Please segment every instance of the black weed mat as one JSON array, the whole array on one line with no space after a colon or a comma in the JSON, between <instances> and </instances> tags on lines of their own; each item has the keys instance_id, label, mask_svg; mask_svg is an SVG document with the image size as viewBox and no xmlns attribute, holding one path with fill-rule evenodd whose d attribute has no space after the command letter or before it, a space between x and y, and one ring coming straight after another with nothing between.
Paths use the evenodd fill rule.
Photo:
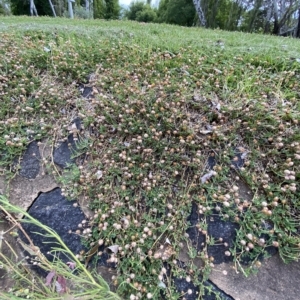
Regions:
<instances>
[{"instance_id":1,"label":"black weed mat","mask_svg":"<svg viewBox=\"0 0 300 300\"><path fill-rule=\"evenodd\" d=\"M164 265L167 271L166 276L171 277L172 282L177 292L181 295L178 299L185 300L195 300L199 299L206 300L235 300L231 296L227 294L216 286L214 283L209 280L202 282L202 278L199 276L199 282L201 282L198 286L191 281L187 281L187 279L182 277L179 278L171 275L171 267L166 262ZM185 271L185 264L177 260L177 265L181 267ZM167 300L168 298L162 290L161 295L162 299ZM200 299L200 291L202 295Z\"/></svg>"},{"instance_id":2,"label":"black weed mat","mask_svg":"<svg viewBox=\"0 0 300 300\"><path fill-rule=\"evenodd\" d=\"M24 177L29 179L33 179L37 177L38 174L40 169L40 165L41 155L40 155L38 143L36 141L32 141L28 146L23 155L20 165L21 169L19 174Z\"/></svg>"},{"instance_id":3,"label":"black weed mat","mask_svg":"<svg viewBox=\"0 0 300 300\"><path fill-rule=\"evenodd\" d=\"M75 142L73 134L70 134L67 138L67 140L63 142L58 146L60 147L55 148L53 152L53 160L55 164L62 168L67 168L67 166L75 162L76 161L72 158L72 154L76 151L76 142Z\"/></svg>"},{"instance_id":4,"label":"black weed mat","mask_svg":"<svg viewBox=\"0 0 300 300\"><path fill-rule=\"evenodd\" d=\"M213 263L218 264L232 261L232 257L228 255L228 251L233 245L236 235L236 231L238 228L238 224L230 221L225 221L219 216L218 212L214 211L212 215L206 216L199 214L197 205L193 202L191 213L187 220L191 226L187 230L188 235L191 240L193 245L198 251L202 251L206 246L206 237L203 233L199 231L197 225L205 219L206 219L207 229L207 233L209 237L217 241L215 245L207 245L208 256L213 258Z\"/></svg>"},{"instance_id":5,"label":"black weed mat","mask_svg":"<svg viewBox=\"0 0 300 300\"><path fill-rule=\"evenodd\" d=\"M28 213L34 218L55 231L74 255L81 253L83 251L86 253L88 249L83 246L80 235L76 233L76 231L84 228L88 223L80 207L78 206L76 201L71 201L62 196L60 188L57 188L49 192L40 194L28 210ZM39 247L40 251L51 261L55 258L58 258L65 263L73 260L64 253L58 251L55 253L49 254L53 247L60 248L61 247L54 238L45 237L46 232L35 225L24 222L22 226L33 242L35 246ZM106 247L102 245L98 250L103 252L103 255L97 257L97 264L109 267L114 266L110 263L106 263L110 255L103 251ZM47 275L45 271L38 267L37 263L32 256L30 260L32 267L39 274L43 276ZM20 238L24 243L29 244L23 233L19 231ZM29 255L28 251L26 254Z\"/></svg>"}]
</instances>

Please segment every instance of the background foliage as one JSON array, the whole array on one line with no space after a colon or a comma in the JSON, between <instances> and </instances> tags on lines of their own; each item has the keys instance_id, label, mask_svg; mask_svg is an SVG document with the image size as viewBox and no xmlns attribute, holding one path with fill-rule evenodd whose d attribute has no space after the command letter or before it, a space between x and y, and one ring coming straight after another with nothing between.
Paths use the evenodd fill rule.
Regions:
<instances>
[{"instance_id":1,"label":"background foliage","mask_svg":"<svg viewBox=\"0 0 300 300\"><path fill-rule=\"evenodd\" d=\"M133 0L129 6L120 5L119 0L75 0L73 7L76 18L82 18L109 19L126 19L134 21L150 23L149 22L174 24L182 26L199 26L202 17L205 21L205 27L215 29L220 29L232 31L238 31L262 33L298 37L300 36L300 0L189 0L161 0L154 5L151 0ZM57 16L68 16L68 0L4 0L0 0L0 14L30 15L30 1L32 1L35 5L39 16L46 15L53 16L50 4L52 3ZM204 14L200 17L195 8L198 4Z\"/></svg>"}]
</instances>

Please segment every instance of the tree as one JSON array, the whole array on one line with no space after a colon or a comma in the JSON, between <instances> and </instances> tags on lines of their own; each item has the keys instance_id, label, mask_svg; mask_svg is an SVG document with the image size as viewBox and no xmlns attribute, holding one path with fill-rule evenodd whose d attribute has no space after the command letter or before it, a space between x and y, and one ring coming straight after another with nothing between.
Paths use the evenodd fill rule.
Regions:
<instances>
[{"instance_id":1,"label":"tree","mask_svg":"<svg viewBox=\"0 0 300 300\"><path fill-rule=\"evenodd\" d=\"M151 1L147 1L147 3L140 1L136 1L138 2L131 2L129 8L125 13L125 17L129 19L130 20L135 20L141 22L155 22L157 18L157 11L150 6Z\"/></svg>"},{"instance_id":2,"label":"tree","mask_svg":"<svg viewBox=\"0 0 300 300\"><path fill-rule=\"evenodd\" d=\"M144 22L147 23L151 22L155 22L157 18L157 14L155 10L151 8L152 7L148 4L146 4L143 9L143 10L137 13L137 17L136 20L140 22Z\"/></svg>"},{"instance_id":3,"label":"tree","mask_svg":"<svg viewBox=\"0 0 300 300\"><path fill-rule=\"evenodd\" d=\"M298 21L296 33L296 37L299 38L300 38L300 9L299 7L298 14Z\"/></svg>"},{"instance_id":4,"label":"tree","mask_svg":"<svg viewBox=\"0 0 300 300\"><path fill-rule=\"evenodd\" d=\"M94 16L95 20L97 18L111 19L115 19L119 18L120 12L120 8L118 0L93 0L93 4Z\"/></svg>"},{"instance_id":5,"label":"tree","mask_svg":"<svg viewBox=\"0 0 300 300\"><path fill-rule=\"evenodd\" d=\"M51 0L49 0L49 4L53 13L53 16L56 17L56 13L54 7L54 6Z\"/></svg>"},{"instance_id":6,"label":"tree","mask_svg":"<svg viewBox=\"0 0 300 300\"><path fill-rule=\"evenodd\" d=\"M34 0L10 0L11 6L11 10L14 15L49 15L47 16L53 15L52 9L51 8L49 4L49 0L39 0L34 2Z\"/></svg>"},{"instance_id":7,"label":"tree","mask_svg":"<svg viewBox=\"0 0 300 300\"><path fill-rule=\"evenodd\" d=\"M119 18L120 11L120 7L118 1L119 0L105 0L105 11L104 18L107 19L115 19Z\"/></svg>"},{"instance_id":8,"label":"tree","mask_svg":"<svg viewBox=\"0 0 300 300\"><path fill-rule=\"evenodd\" d=\"M273 5L269 5L268 9L267 7L267 12L265 20L264 31L264 33L269 33L270 31L271 24L271 20L273 12Z\"/></svg>"},{"instance_id":9,"label":"tree","mask_svg":"<svg viewBox=\"0 0 300 300\"><path fill-rule=\"evenodd\" d=\"M278 10L277 1L273 0L272 2L274 11L274 26L273 33L278 34L280 29L279 25L279 21Z\"/></svg>"},{"instance_id":10,"label":"tree","mask_svg":"<svg viewBox=\"0 0 300 300\"><path fill-rule=\"evenodd\" d=\"M242 12L243 14L244 10L243 0L237 0L233 1L229 1L230 5L229 12L226 23L224 29L229 30L237 30L240 22L241 22Z\"/></svg>"},{"instance_id":11,"label":"tree","mask_svg":"<svg viewBox=\"0 0 300 300\"><path fill-rule=\"evenodd\" d=\"M162 0L160 3L157 14L158 14L158 22L165 22L171 24L175 24L183 26L192 26L194 23L195 18L196 14L195 8L193 2L193 0Z\"/></svg>"},{"instance_id":12,"label":"tree","mask_svg":"<svg viewBox=\"0 0 300 300\"><path fill-rule=\"evenodd\" d=\"M200 22L200 25L204 27L206 26L206 20L203 10L201 6L201 0L193 0L194 6Z\"/></svg>"},{"instance_id":13,"label":"tree","mask_svg":"<svg viewBox=\"0 0 300 300\"><path fill-rule=\"evenodd\" d=\"M159 4L158 10L157 13L157 21L160 23L166 22L166 15L169 2L169 0L161 0Z\"/></svg>"},{"instance_id":14,"label":"tree","mask_svg":"<svg viewBox=\"0 0 300 300\"><path fill-rule=\"evenodd\" d=\"M146 4L142 1L138 1L134 2L135 1L131 2L129 8L125 13L125 17L129 19L130 20L137 20L137 15L141 12L142 12Z\"/></svg>"},{"instance_id":15,"label":"tree","mask_svg":"<svg viewBox=\"0 0 300 300\"><path fill-rule=\"evenodd\" d=\"M53 0L54 2L54 7L57 15L59 16L63 16L65 11L66 9L67 11L67 6L65 2L65 0Z\"/></svg>"},{"instance_id":16,"label":"tree","mask_svg":"<svg viewBox=\"0 0 300 300\"><path fill-rule=\"evenodd\" d=\"M0 0L0 15L7 15L11 12L9 10L9 5L8 5L7 1L3 0Z\"/></svg>"},{"instance_id":17,"label":"tree","mask_svg":"<svg viewBox=\"0 0 300 300\"><path fill-rule=\"evenodd\" d=\"M274 23L273 34L279 35L283 35L287 32L288 32L295 29L293 28L296 28L297 18L292 18L292 15L295 15L295 13L299 8L300 4L300 0L294 1L296 0L285 0L277 1L273 0L274 14Z\"/></svg>"},{"instance_id":18,"label":"tree","mask_svg":"<svg viewBox=\"0 0 300 300\"><path fill-rule=\"evenodd\" d=\"M73 9L72 2L74 1L68 0L67 0L68 2L68 8L69 16L72 20L74 17Z\"/></svg>"},{"instance_id":19,"label":"tree","mask_svg":"<svg viewBox=\"0 0 300 300\"><path fill-rule=\"evenodd\" d=\"M34 0L30 0L30 14L32 17L35 13L36 16L38 16L35 4L34 5Z\"/></svg>"},{"instance_id":20,"label":"tree","mask_svg":"<svg viewBox=\"0 0 300 300\"><path fill-rule=\"evenodd\" d=\"M89 11L90 9L90 0L85 0L85 5L86 11Z\"/></svg>"},{"instance_id":21,"label":"tree","mask_svg":"<svg viewBox=\"0 0 300 300\"><path fill-rule=\"evenodd\" d=\"M93 4L94 18L95 19L99 18L100 19L104 18L105 14L105 4L104 0L93 0Z\"/></svg>"},{"instance_id":22,"label":"tree","mask_svg":"<svg viewBox=\"0 0 300 300\"><path fill-rule=\"evenodd\" d=\"M5 15L6 13L4 5L0 2L0 15Z\"/></svg>"},{"instance_id":23,"label":"tree","mask_svg":"<svg viewBox=\"0 0 300 300\"><path fill-rule=\"evenodd\" d=\"M300 6L300 0L247 0L249 1L244 0L243 3L245 8L244 10L243 23L241 28L246 31L254 31L263 30L264 33L272 33L278 35L287 35L296 34L297 22L298 22L297 13Z\"/></svg>"},{"instance_id":24,"label":"tree","mask_svg":"<svg viewBox=\"0 0 300 300\"><path fill-rule=\"evenodd\" d=\"M256 0L254 4L254 7L251 11L250 18L248 26L248 31L251 32L252 32L254 28L254 24L256 20L263 3L263 0Z\"/></svg>"}]
</instances>

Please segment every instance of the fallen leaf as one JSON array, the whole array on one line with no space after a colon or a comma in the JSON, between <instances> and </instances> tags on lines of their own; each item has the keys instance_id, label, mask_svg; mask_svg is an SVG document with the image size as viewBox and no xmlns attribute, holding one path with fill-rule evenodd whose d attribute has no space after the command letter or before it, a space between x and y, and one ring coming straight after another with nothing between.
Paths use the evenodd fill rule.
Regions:
<instances>
[{"instance_id":1,"label":"fallen leaf","mask_svg":"<svg viewBox=\"0 0 300 300\"><path fill-rule=\"evenodd\" d=\"M98 179L102 178L103 174L104 173L100 170L99 169L96 173L96 178Z\"/></svg>"},{"instance_id":2,"label":"fallen leaf","mask_svg":"<svg viewBox=\"0 0 300 300\"><path fill-rule=\"evenodd\" d=\"M248 153L249 152L245 152L241 154L241 159L245 159L247 157Z\"/></svg>"},{"instance_id":3,"label":"fallen leaf","mask_svg":"<svg viewBox=\"0 0 300 300\"><path fill-rule=\"evenodd\" d=\"M204 175L200 178L202 184L203 184L212 177L216 175L217 173L215 171L211 170L211 171Z\"/></svg>"},{"instance_id":4,"label":"fallen leaf","mask_svg":"<svg viewBox=\"0 0 300 300\"><path fill-rule=\"evenodd\" d=\"M175 251L174 251L172 246L171 245L166 243L166 244L160 246L160 247L154 254L154 258L157 259L162 259L163 261L168 260L174 253L175 255Z\"/></svg>"},{"instance_id":5,"label":"fallen leaf","mask_svg":"<svg viewBox=\"0 0 300 300\"><path fill-rule=\"evenodd\" d=\"M71 131L77 131L77 127L75 123L71 124L69 127L68 125L68 130Z\"/></svg>"},{"instance_id":6,"label":"fallen leaf","mask_svg":"<svg viewBox=\"0 0 300 300\"><path fill-rule=\"evenodd\" d=\"M46 281L45 285L48 286L50 286L54 276L55 276L56 272L55 271L51 271L46 277Z\"/></svg>"},{"instance_id":7,"label":"fallen leaf","mask_svg":"<svg viewBox=\"0 0 300 300\"><path fill-rule=\"evenodd\" d=\"M212 102L213 108L217 110L218 111L220 111L221 107L220 103L213 101Z\"/></svg>"},{"instance_id":8,"label":"fallen leaf","mask_svg":"<svg viewBox=\"0 0 300 300\"><path fill-rule=\"evenodd\" d=\"M208 124L204 127L207 128L200 131L201 134L205 134L205 135L210 133L213 132L213 129L211 125Z\"/></svg>"},{"instance_id":9,"label":"fallen leaf","mask_svg":"<svg viewBox=\"0 0 300 300\"><path fill-rule=\"evenodd\" d=\"M65 293L67 291L67 287L66 283L67 284L66 280L63 276L59 275L57 278L57 280L55 284L56 288L56 291L59 293Z\"/></svg>"},{"instance_id":10,"label":"fallen leaf","mask_svg":"<svg viewBox=\"0 0 300 300\"><path fill-rule=\"evenodd\" d=\"M200 133L205 135L210 133L213 131L211 130L201 130Z\"/></svg>"},{"instance_id":11,"label":"fallen leaf","mask_svg":"<svg viewBox=\"0 0 300 300\"><path fill-rule=\"evenodd\" d=\"M222 71L216 68L214 68L214 71L219 74L222 74Z\"/></svg>"},{"instance_id":12,"label":"fallen leaf","mask_svg":"<svg viewBox=\"0 0 300 300\"><path fill-rule=\"evenodd\" d=\"M115 254L118 252L119 246L120 245L113 245L106 248L108 249Z\"/></svg>"},{"instance_id":13,"label":"fallen leaf","mask_svg":"<svg viewBox=\"0 0 300 300\"><path fill-rule=\"evenodd\" d=\"M30 255L35 256L36 256L39 251L40 251L39 247L30 245L28 245L25 243L19 238L17 238L18 243L22 246L24 250L28 252Z\"/></svg>"},{"instance_id":14,"label":"fallen leaf","mask_svg":"<svg viewBox=\"0 0 300 300\"><path fill-rule=\"evenodd\" d=\"M97 242L88 252L86 256L85 263L85 267L87 266L89 262L93 255L97 253L98 251L99 245Z\"/></svg>"},{"instance_id":15,"label":"fallen leaf","mask_svg":"<svg viewBox=\"0 0 300 300\"><path fill-rule=\"evenodd\" d=\"M68 265L71 270L72 270L76 267L76 263L74 262L67 262L66 264Z\"/></svg>"},{"instance_id":16,"label":"fallen leaf","mask_svg":"<svg viewBox=\"0 0 300 300\"><path fill-rule=\"evenodd\" d=\"M162 288L166 288L166 286L164 282L160 281L158 285L158 287Z\"/></svg>"}]
</instances>

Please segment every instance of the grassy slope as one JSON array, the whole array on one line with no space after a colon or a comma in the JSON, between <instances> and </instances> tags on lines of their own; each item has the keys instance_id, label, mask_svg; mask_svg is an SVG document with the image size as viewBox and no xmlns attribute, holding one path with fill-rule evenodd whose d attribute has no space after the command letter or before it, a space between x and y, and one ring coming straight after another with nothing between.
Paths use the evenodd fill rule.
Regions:
<instances>
[{"instance_id":1,"label":"grassy slope","mask_svg":"<svg viewBox=\"0 0 300 300\"><path fill-rule=\"evenodd\" d=\"M0 94L2 98L0 114L0 147L6 149L0 157L4 172L16 155L20 155L33 136L46 140L53 145L63 139L70 131L68 127L75 116L80 116L85 126L82 135L81 152L89 151L89 159L79 168L74 166L71 172L60 172L48 163L64 186L64 193L72 198L84 193L96 214L92 225L96 226L89 238L89 243L118 244L121 248L112 260L118 262L119 276L115 283L122 283L118 292L127 299L130 295L145 299L145 294L159 300L158 282L163 279L163 265L159 253L169 247L171 256L166 259L172 265L174 274L188 276L176 266L175 259L184 243L189 245L191 259L188 265L193 279L208 272L211 265L206 256L206 247L198 254L192 247L184 232L189 225L186 219L190 212L193 201L200 211L210 215L214 206L219 207L222 215L241 224L236 243L229 251L238 261L247 255L256 267L258 257L268 245L278 245L281 256L286 260L297 259L299 254L298 220L299 202L296 191L299 187L299 99L299 41L293 39L162 25L115 21L86 21L45 18L10 18L0 18ZM87 101L80 96L76 84L83 83L92 71L95 99ZM247 156L245 166L231 177L230 164L238 147ZM203 185L200 179L207 171L207 159L212 152L217 153L216 175ZM243 180L251 189L254 196L250 201L239 196L237 181ZM205 263L201 271L192 262L194 257L201 257ZM166 290L167 296L176 298L176 291L171 287ZM170 247L164 244L165 237L171 241ZM263 226L264 222L271 224L271 230ZM200 229L205 233L205 224L199 224ZM259 239L263 234L268 234L264 241Z\"/></svg>"}]
</instances>

